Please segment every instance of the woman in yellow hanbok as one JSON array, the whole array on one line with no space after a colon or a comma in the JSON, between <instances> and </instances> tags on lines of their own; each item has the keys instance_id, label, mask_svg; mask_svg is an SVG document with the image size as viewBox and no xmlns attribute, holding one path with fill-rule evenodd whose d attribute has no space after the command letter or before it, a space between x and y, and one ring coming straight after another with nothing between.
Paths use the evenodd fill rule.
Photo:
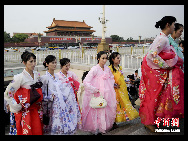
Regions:
<instances>
[{"instance_id":1,"label":"woman in yellow hanbok","mask_svg":"<svg viewBox=\"0 0 188 141\"><path fill-rule=\"evenodd\" d=\"M115 122L118 123L124 122L135 119L135 118L139 117L139 113L136 110L132 105L129 99L127 88L124 78L121 65L120 67L119 65L120 63L120 54L118 52L114 52L110 55L109 59L110 63L109 68L111 69L112 73L114 76L115 82L115 86L114 86L116 94L117 105L116 116Z\"/></svg>"}]
</instances>

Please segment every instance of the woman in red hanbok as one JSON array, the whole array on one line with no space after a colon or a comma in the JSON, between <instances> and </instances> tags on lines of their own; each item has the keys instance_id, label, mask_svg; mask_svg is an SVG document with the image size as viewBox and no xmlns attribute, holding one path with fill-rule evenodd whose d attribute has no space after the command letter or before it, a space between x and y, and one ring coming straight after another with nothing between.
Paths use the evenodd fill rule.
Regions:
<instances>
[{"instance_id":1,"label":"woman in red hanbok","mask_svg":"<svg viewBox=\"0 0 188 141\"><path fill-rule=\"evenodd\" d=\"M41 104L43 97L41 88L42 84L39 82L40 76L41 75L37 72L33 70L36 64L36 56L32 53L28 52L24 52L21 57L23 62L26 67L23 71L22 73L15 75L13 81L8 85L4 94L4 99L6 100L10 107L10 111L14 113L16 122L17 135L42 135L42 116L43 116ZM31 95L30 96L31 91L34 93L38 92L38 98L33 101Z\"/></svg>"},{"instance_id":2,"label":"woman in red hanbok","mask_svg":"<svg viewBox=\"0 0 188 141\"><path fill-rule=\"evenodd\" d=\"M170 16L166 16L156 23L156 27L161 27L162 31L155 39L151 45L147 54L144 58L141 66L142 74L141 80L139 88L139 93L141 101L139 112L142 123L149 129L154 132L155 128L153 125L155 125L155 121L158 117L162 119L165 118L184 118L184 74L181 68L183 67L183 59L179 58L175 51L173 47L169 45L168 34L172 33L174 29L174 23L176 20L175 18Z\"/></svg>"}]
</instances>

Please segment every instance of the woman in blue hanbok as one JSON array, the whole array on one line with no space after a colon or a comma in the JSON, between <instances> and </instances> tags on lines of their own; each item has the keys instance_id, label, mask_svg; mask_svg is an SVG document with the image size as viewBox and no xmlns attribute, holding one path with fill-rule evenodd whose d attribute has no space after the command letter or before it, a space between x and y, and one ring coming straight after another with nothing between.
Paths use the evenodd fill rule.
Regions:
<instances>
[{"instance_id":1,"label":"woman in blue hanbok","mask_svg":"<svg viewBox=\"0 0 188 141\"><path fill-rule=\"evenodd\" d=\"M182 52L184 50L180 47L179 47L178 43L175 42L175 40L181 36L183 31L183 25L178 23L175 23L175 28L172 34L170 35L169 36L169 40L170 46L171 44L174 48L177 54L180 58L184 60L184 56Z\"/></svg>"},{"instance_id":2,"label":"woman in blue hanbok","mask_svg":"<svg viewBox=\"0 0 188 141\"><path fill-rule=\"evenodd\" d=\"M43 107L43 111L45 115L47 111L47 101L48 103L48 114L50 118L49 123L49 125L44 125L44 134L58 135L69 134L74 134L77 128L77 124L80 122L81 118L78 105L75 98L74 92L71 86L66 83L62 83L58 76L54 73L57 64L55 56L49 54L46 58L44 63L43 63L45 67L48 67L48 70L45 75L41 76L41 80L43 84L43 85L42 89L44 98ZM47 93L47 89L48 91L48 96Z\"/></svg>"}]
</instances>

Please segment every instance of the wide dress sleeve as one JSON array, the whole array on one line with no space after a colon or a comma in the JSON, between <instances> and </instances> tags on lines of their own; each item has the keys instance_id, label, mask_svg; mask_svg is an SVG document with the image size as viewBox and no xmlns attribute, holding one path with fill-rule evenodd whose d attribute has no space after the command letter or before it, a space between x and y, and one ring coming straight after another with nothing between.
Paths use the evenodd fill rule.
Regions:
<instances>
[{"instance_id":1,"label":"wide dress sleeve","mask_svg":"<svg viewBox=\"0 0 188 141\"><path fill-rule=\"evenodd\" d=\"M42 75L40 79L43 84L42 88L43 98L44 101L53 101L53 96L52 95L53 93L49 90L51 89L49 89L51 84L49 79L47 75L43 75L43 77ZM47 84L48 86L48 91L47 88Z\"/></svg>"},{"instance_id":2,"label":"wide dress sleeve","mask_svg":"<svg viewBox=\"0 0 188 141\"><path fill-rule=\"evenodd\" d=\"M4 93L4 99L10 107L10 111L14 113L18 112L22 109L22 105L21 104L16 102L14 98L14 95L19 88L20 88L22 81L22 76L23 78L22 72L21 74L15 75L12 82L8 85Z\"/></svg>"},{"instance_id":3,"label":"wide dress sleeve","mask_svg":"<svg viewBox=\"0 0 188 141\"><path fill-rule=\"evenodd\" d=\"M147 65L153 69L159 69L161 68L166 69L170 66L159 56L159 53L163 51L164 50L166 45L167 45L168 40L165 39L167 38L165 38L161 36L157 38L150 47L150 50L147 55L146 59L147 61Z\"/></svg>"},{"instance_id":4,"label":"wide dress sleeve","mask_svg":"<svg viewBox=\"0 0 188 141\"><path fill-rule=\"evenodd\" d=\"M78 77L77 76L74 72L71 72L73 80L75 81L79 81Z\"/></svg>"},{"instance_id":5,"label":"wide dress sleeve","mask_svg":"<svg viewBox=\"0 0 188 141\"><path fill-rule=\"evenodd\" d=\"M91 82L92 82L92 81L96 75L97 73L97 69L95 65L94 67L92 67L90 71L88 73L83 82L85 89L86 91L86 89L92 94L97 93L99 90L95 87L93 86Z\"/></svg>"}]
</instances>

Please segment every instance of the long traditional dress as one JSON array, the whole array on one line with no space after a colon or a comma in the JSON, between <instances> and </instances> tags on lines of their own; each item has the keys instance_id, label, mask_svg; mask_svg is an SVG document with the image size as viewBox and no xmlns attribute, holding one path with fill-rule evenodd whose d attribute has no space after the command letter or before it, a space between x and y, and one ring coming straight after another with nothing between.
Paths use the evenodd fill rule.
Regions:
<instances>
[{"instance_id":1,"label":"long traditional dress","mask_svg":"<svg viewBox=\"0 0 188 141\"><path fill-rule=\"evenodd\" d=\"M114 74L115 83L119 85L120 87L119 89L115 89L116 95L117 105L116 116L116 120L114 120L118 123L127 121L132 120L138 117L139 117L139 113L136 110L132 105L129 99L127 88L124 78L122 70L122 67L120 66L118 71L115 67L116 71L115 73L113 70L112 65L109 66L109 67L112 72L113 76Z\"/></svg>"},{"instance_id":2,"label":"long traditional dress","mask_svg":"<svg viewBox=\"0 0 188 141\"><path fill-rule=\"evenodd\" d=\"M36 102L31 105L30 104L30 93L31 89L30 85L34 84L40 80L40 75L37 71L33 71L34 75L34 79L32 78L28 72L24 69L22 73L15 75L13 81L8 85L6 90L4 94L4 97L7 102L10 106L10 111L14 113L16 122L17 134L18 135L42 135L42 114L43 116L42 109L42 104L41 104L43 97L41 88L36 89L36 90L41 96ZM13 96L14 94L14 98L13 100Z\"/></svg>"},{"instance_id":3,"label":"long traditional dress","mask_svg":"<svg viewBox=\"0 0 188 141\"><path fill-rule=\"evenodd\" d=\"M150 46L149 53L144 57L141 68L142 72L141 83L140 81L139 91L141 102L139 112L142 123L146 125L154 125L154 122L158 117L163 118L184 118L184 74L181 68L179 67L183 65L183 60L178 57L173 47L169 45L169 41L167 36L161 32ZM167 70L167 67L174 67L171 71Z\"/></svg>"},{"instance_id":4,"label":"long traditional dress","mask_svg":"<svg viewBox=\"0 0 188 141\"><path fill-rule=\"evenodd\" d=\"M83 81L85 89L85 93L83 97L82 114L82 129L85 131L89 131L95 133L100 132L104 133L112 128L116 115L116 96L114 88L114 77L110 69L106 66L104 66L104 72L98 63L96 66L93 66ZM104 97L107 102L107 106L104 108L98 109L90 108L89 103L93 94L97 97L101 94L97 93L98 89L100 91L102 96L104 96Z\"/></svg>"},{"instance_id":5,"label":"long traditional dress","mask_svg":"<svg viewBox=\"0 0 188 141\"><path fill-rule=\"evenodd\" d=\"M4 100L4 109L6 113L9 113L10 121L10 130L9 135L17 135L16 123L14 113L13 112L9 112L9 109L7 109L8 107L7 106L7 102L8 101ZM14 101L15 101L15 100L14 99Z\"/></svg>"},{"instance_id":6,"label":"long traditional dress","mask_svg":"<svg viewBox=\"0 0 188 141\"><path fill-rule=\"evenodd\" d=\"M81 83L78 90L77 96L79 104L80 110L82 111L83 95L84 97L85 91L84 85L85 84Z\"/></svg>"},{"instance_id":7,"label":"long traditional dress","mask_svg":"<svg viewBox=\"0 0 188 141\"><path fill-rule=\"evenodd\" d=\"M48 112L50 119L49 125L44 125L44 130L45 134L50 134L55 135L55 134L59 135L64 134L73 134L76 130L81 120L81 114L80 114L78 105L75 98L74 92L72 86L68 83L62 83L57 74L54 74L55 78L54 78L47 70L45 75L41 76L41 81L43 82L43 86L42 89L44 97L44 101L48 101ZM44 102L43 108L45 114L47 111L47 104ZM47 94L47 83L48 85L48 97ZM53 100L53 96L54 94L54 98Z\"/></svg>"},{"instance_id":8,"label":"long traditional dress","mask_svg":"<svg viewBox=\"0 0 188 141\"><path fill-rule=\"evenodd\" d=\"M67 72L67 76L65 76L61 71L57 73L56 73L61 81L63 82L61 83L70 83L74 91L75 97L78 103L77 94L79 87L80 83L77 81L79 81L78 78L74 72L68 71Z\"/></svg>"},{"instance_id":9,"label":"long traditional dress","mask_svg":"<svg viewBox=\"0 0 188 141\"><path fill-rule=\"evenodd\" d=\"M16 123L14 113L10 112L10 130L9 135L17 135Z\"/></svg>"}]
</instances>

